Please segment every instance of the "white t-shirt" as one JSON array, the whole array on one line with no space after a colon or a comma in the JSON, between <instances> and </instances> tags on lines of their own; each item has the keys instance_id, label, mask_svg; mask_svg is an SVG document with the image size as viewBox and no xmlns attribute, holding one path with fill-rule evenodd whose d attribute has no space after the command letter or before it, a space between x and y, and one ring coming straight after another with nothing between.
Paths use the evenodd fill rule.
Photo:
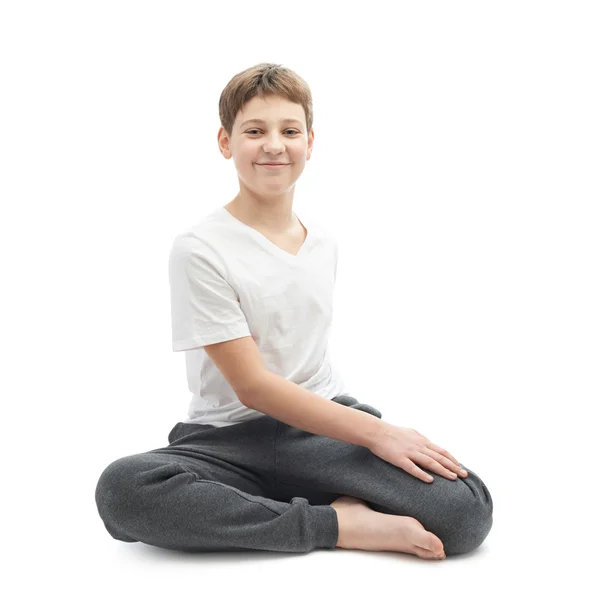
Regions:
<instances>
[{"instance_id":1,"label":"white t-shirt","mask_svg":"<svg viewBox=\"0 0 600 600\"><path fill-rule=\"evenodd\" d=\"M332 320L332 298L337 269L338 248L335 239L311 220L299 219L308 231L305 242L296 256L278 247L259 232L235 218L222 206L206 216L197 224L175 238L169 258L169 278L171 295L172 345L173 352L186 351L187 386L192 394L187 417L182 422L226 426L263 416L261 412L249 408L242 404L232 388L202 347L211 344L252 335L269 370L320 396L330 399L342 394L350 395L331 359L328 343Z\"/></svg>"}]
</instances>

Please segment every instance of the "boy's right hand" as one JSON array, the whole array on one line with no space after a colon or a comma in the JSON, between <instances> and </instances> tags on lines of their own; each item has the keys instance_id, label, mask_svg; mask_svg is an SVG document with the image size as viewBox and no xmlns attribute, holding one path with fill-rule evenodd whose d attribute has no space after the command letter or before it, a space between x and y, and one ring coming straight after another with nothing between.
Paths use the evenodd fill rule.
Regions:
<instances>
[{"instance_id":1,"label":"boy's right hand","mask_svg":"<svg viewBox=\"0 0 600 600\"><path fill-rule=\"evenodd\" d=\"M452 480L456 479L457 474L463 477L468 476L458 462L449 452L434 444L427 438L414 429L403 427L398 427L386 422L382 421L380 430L376 440L369 447L372 453L384 460L404 470L410 474L426 482L432 482L434 478L418 467L417 463L438 474Z\"/></svg>"}]
</instances>

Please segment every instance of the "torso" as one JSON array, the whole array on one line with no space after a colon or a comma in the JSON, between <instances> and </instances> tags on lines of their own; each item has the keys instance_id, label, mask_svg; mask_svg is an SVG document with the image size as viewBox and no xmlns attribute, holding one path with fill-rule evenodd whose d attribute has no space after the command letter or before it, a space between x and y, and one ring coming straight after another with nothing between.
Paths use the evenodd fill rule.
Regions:
<instances>
[{"instance_id":1,"label":"torso","mask_svg":"<svg viewBox=\"0 0 600 600\"><path fill-rule=\"evenodd\" d=\"M303 245L307 235L307 230L298 222L299 231L292 234L288 234L284 236L276 236L270 233L260 231L266 238L281 249L295 256L296 256Z\"/></svg>"},{"instance_id":2,"label":"torso","mask_svg":"<svg viewBox=\"0 0 600 600\"><path fill-rule=\"evenodd\" d=\"M288 253L296 256L303 245L307 236L307 231L300 221L298 220L296 227L292 233L277 234L253 227L257 231L278 247ZM243 223L245 222L236 213L229 202L224 208L237 219Z\"/></svg>"}]
</instances>

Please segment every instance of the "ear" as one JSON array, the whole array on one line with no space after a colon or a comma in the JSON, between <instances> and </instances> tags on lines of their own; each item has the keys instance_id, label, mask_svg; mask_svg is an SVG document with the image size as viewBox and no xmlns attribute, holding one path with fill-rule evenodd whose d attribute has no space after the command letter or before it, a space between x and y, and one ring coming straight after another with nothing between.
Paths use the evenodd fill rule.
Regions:
<instances>
[{"instance_id":1,"label":"ear","mask_svg":"<svg viewBox=\"0 0 600 600\"><path fill-rule=\"evenodd\" d=\"M222 125L219 129L217 136L219 149L225 158L229 159L232 155L230 148L230 144L228 136L223 126Z\"/></svg>"},{"instance_id":2,"label":"ear","mask_svg":"<svg viewBox=\"0 0 600 600\"><path fill-rule=\"evenodd\" d=\"M311 158L310 157L312 153L314 141L314 129L312 129L308 137L308 139L307 160Z\"/></svg>"}]
</instances>

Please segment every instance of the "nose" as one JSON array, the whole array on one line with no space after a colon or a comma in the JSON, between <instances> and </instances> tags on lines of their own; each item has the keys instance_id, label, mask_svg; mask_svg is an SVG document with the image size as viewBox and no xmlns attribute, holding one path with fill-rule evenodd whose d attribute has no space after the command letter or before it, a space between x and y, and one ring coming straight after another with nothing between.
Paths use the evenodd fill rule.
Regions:
<instances>
[{"instance_id":1,"label":"nose","mask_svg":"<svg viewBox=\"0 0 600 600\"><path fill-rule=\"evenodd\" d=\"M263 146L263 150L266 154L270 155L274 155L283 153L285 146L282 140L277 133L273 133L267 136L266 140Z\"/></svg>"}]
</instances>

